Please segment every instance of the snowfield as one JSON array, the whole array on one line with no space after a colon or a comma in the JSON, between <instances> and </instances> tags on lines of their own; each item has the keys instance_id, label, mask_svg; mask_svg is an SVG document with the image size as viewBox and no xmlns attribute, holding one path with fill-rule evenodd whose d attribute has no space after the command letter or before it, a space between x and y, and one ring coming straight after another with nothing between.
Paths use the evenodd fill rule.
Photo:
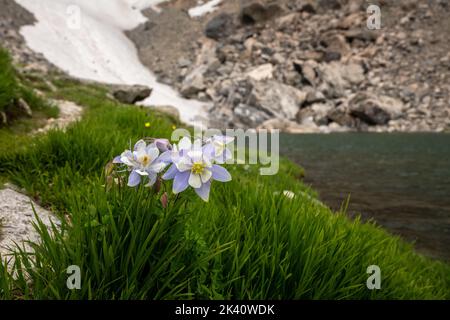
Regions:
<instances>
[{"instance_id":1,"label":"snowfield","mask_svg":"<svg viewBox=\"0 0 450 320\"><path fill-rule=\"evenodd\" d=\"M209 2L203 3L203 1L198 1L199 5L190 9L189 8L188 14L192 17L199 17L211 12L215 11L218 7L217 6L223 1L221 0L210 0Z\"/></svg>"},{"instance_id":2,"label":"snowfield","mask_svg":"<svg viewBox=\"0 0 450 320\"><path fill-rule=\"evenodd\" d=\"M16 2L34 14L38 22L32 26L24 26L20 31L30 48L41 53L51 62L72 76L101 82L119 84L138 84L147 85L153 88L153 94L141 103L145 105L170 105L176 107L180 112L181 120L186 123L197 126L202 119L206 119L208 105L199 101L183 99L172 87L157 82L155 76L140 62L135 46L125 35L123 31L135 28L148 19L141 14L141 10L149 7L153 7L166 0L38 0L16 0Z\"/></svg>"}]
</instances>

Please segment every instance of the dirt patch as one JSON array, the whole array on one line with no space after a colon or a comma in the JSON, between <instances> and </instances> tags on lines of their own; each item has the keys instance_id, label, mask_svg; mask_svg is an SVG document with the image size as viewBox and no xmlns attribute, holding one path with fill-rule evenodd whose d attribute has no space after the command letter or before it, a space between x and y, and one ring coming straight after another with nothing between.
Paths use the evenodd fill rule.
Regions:
<instances>
[{"instance_id":1,"label":"dirt patch","mask_svg":"<svg viewBox=\"0 0 450 320\"><path fill-rule=\"evenodd\" d=\"M43 127L38 129L35 133L41 133L46 132L52 129L57 129L64 130L70 124L80 119L83 109L82 107L70 101L60 100L55 100L51 102L59 107L59 114L58 118L52 118L48 119L46 125Z\"/></svg>"}]
</instances>

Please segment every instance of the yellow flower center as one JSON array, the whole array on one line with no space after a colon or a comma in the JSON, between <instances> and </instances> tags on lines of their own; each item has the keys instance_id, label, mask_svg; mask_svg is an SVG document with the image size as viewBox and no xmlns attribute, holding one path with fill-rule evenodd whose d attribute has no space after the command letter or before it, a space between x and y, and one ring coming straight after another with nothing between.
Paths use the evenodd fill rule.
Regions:
<instances>
[{"instance_id":1,"label":"yellow flower center","mask_svg":"<svg viewBox=\"0 0 450 320\"><path fill-rule=\"evenodd\" d=\"M148 155L145 155L141 157L140 161L145 168L149 163L150 163L151 159Z\"/></svg>"},{"instance_id":2,"label":"yellow flower center","mask_svg":"<svg viewBox=\"0 0 450 320\"><path fill-rule=\"evenodd\" d=\"M205 168L205 164L198 162L196 163L194 163L191 170L194 174L202 174Z\"/></svg>"}]
</instances>

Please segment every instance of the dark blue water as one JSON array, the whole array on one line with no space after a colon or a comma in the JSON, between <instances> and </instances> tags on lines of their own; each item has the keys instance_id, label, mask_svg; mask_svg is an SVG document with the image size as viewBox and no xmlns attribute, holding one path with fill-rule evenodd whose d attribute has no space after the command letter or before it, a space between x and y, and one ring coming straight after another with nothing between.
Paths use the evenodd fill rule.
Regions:
<instances>
[{"instance_id":1,"label":"dark blue water","mask_svg":"<svg viewBox=\"0 0 450 320\"><path fill-rule=\"evenodd\" d=\"M322 201L337 210L350 195L349 215L361 214L364 219L372 218L391 232L413 242L417 250L427 255L450 261L450 134L410 134L341 133L326 135L281 135L281 152L304 167L306 171L305 182L317 190Z\"/></svg>"}]
</instances>

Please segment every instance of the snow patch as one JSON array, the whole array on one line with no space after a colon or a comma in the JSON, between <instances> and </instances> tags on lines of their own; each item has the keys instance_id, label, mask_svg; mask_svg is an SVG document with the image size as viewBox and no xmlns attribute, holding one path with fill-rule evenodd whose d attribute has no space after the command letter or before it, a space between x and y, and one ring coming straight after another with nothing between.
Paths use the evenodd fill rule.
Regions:
<instances>
[{"instance_id":1,"label":"snow patch","mask_svg":"<svg viewBox=\"0 0 450 320\"><path fill-rule=\"evenodd\" d=\"M218 5L223 1L221 0L210 0L209 2L205 3L202 2L204 1L198 1L199 5L190 9L189 8L188 14L189 12L190 17L199 17L208 13L210 13L216 10Z\"/></svg>"},{"instance_id":2,"label":"snow patch","mask_svg":"<svg viewBox=\"0 0 450 320\"><path fill-rule=\"evenodd\" d=\"M198 101L184 99L171 87L157 82L155 76L140 62L135 46L125 35L122 31L134 28L148 19L142 15L141 10L149 7L153 7L166 0L48 0L44 1L28 0L15 0L21 5L34 14L38 22L32 26L24 26L20 31L30 48L41 53L51 62L69 74L76 77L109 83L130 85L137 84L146 85L153 88L153 94L141 103L145 105L170 105L176 107L180 112L180 117L183 122L194 125L207 117L207 104Z\"/></svg>"}]
</instances>

